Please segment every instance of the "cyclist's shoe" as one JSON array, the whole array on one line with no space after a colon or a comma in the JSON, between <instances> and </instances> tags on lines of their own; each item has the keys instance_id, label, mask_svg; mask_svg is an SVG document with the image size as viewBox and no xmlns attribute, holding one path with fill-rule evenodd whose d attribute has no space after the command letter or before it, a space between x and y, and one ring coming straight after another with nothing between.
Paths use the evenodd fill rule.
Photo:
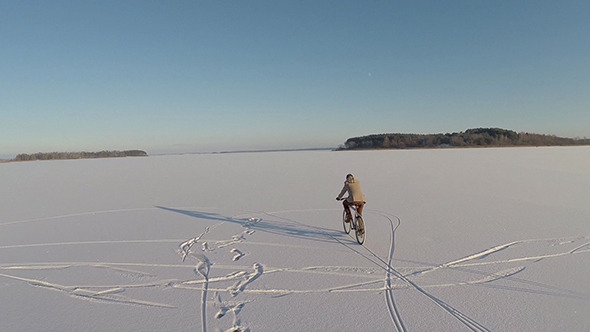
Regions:
<instances>
[{"instance_id":1,"label":"cyclist's shoe","mask_svg":"<svg viewBox=\"0 0 590 332\"><path fill-rule=\"evenodd\" d=\"M345 220L346 223L350 223L352 220L352 218L351 217L347 217Z\"/></svg>"}]
</instances>

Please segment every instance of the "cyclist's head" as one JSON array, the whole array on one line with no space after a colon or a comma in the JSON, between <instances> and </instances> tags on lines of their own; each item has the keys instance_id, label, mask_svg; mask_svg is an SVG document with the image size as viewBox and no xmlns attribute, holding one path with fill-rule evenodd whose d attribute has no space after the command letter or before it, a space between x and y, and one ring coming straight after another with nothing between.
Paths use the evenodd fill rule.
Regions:
<instances>
[{"instance_id":1,"label":"cyclist's head","mask_svg":"<svg viewBox=\"0 0 590 332\"><path fill-rule=\"evenodd\" d=\"M349 173L348 175L347 173L346 180L346 181L350 182L354 181L354 177L353 175Z\"/></svg>"}]
</instances>

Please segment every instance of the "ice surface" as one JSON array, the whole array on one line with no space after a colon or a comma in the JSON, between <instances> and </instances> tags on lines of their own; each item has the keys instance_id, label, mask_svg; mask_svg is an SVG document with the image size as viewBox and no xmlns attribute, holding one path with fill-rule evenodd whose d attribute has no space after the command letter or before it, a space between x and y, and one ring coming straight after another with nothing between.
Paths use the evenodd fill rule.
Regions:
<instances>
[{"instance_id":1,"label":"ice surface","mask_svg":"<svg viewBox=\"0 0 590 332\"><path fill-rule=\"evenodd\" d=\"M160 156L139 158L8 163L0 164L0 331L44 330L49 331L185 331L464 331L590 331L590 147L562 147L550 148L457 149L347 152L311 151ZM361 182L368 202L364 214L368 237L362 247L342 231L341 204L335 200L347 173L353 173Z\"/></svg>"}]
</instances>

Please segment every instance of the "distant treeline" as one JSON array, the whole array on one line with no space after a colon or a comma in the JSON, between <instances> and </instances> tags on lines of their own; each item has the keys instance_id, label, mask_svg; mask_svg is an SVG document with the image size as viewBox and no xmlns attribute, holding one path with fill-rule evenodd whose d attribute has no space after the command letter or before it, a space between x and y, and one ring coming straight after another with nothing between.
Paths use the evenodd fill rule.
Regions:
<instances>
[{"instance_id":1,"label":"distant treeline","mask_svg":"<svg viewBox=\"0 0 590 332\"><path fill-rule=\"evenodd\" d=\"M149 156L145 151L137 150L128 150L126 151L111 151L89 152L61 152L41 153L41 152L33 154L18 154L14 160L15 161L48 160L71 159L79 159L102 158L124 157L137 156Z\"/></svg>"},{"instance_id":2,"label":"distant treeline","mask_svg":"<svg viewBox=\"0 0 590 332\"><path fill-rule=\"evenodd\" d=\"M380 134L349 138L339 150L367 149L398 149L421 148L456 147L497 147L520 146L560 146L583 145L590 145L590 139L577 139L557 137L552 135L547 135L528 133L518 133L514 131L497 128L477 128L475 129L469 129L464 132L440 134L402 134L398 133L388 134Z\"/></svg>"}]
</instances>

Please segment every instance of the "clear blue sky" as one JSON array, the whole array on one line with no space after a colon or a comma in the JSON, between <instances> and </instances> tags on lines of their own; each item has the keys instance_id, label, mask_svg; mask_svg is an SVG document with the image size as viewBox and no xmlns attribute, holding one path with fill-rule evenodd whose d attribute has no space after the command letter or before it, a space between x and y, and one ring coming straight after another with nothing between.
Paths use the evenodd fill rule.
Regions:
<instances>
[{"instance_id":1,"label":"clear blue sky","mask_svg":"<svg viewBox=\"0 0 590 332\"><path fill-rule=\"evenodd\" d=\"M590 1L584 1L247 1L1 1L0 13L0 156L11 157L18 153L142 148L150 153L280 148L336 147L350 137L378 133L432 133L461 131L475 127L493 127L571 137L590 136Z\"/></svg>"}]
</instances>

